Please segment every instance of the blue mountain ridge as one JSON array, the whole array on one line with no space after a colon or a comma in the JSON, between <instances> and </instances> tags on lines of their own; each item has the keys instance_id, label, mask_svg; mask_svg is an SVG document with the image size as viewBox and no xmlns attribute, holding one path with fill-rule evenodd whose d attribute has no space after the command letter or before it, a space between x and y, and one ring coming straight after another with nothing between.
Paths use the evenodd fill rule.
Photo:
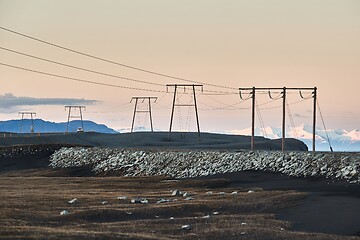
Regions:
<instances>
[{"instance_id":1,"label":"blue mountain ridge","mask_svg":"<svg viewBox=\"0 0 360 240\"><path fill-rule=\"evenodd\" d=\"M22 128L22 133L31 133L31 119L25 119L23 120L14 120L0 121L0 132L20 133L20 129ZM40 119L34 119L34 133L47 133L66 132L67 122L59 122L59 123L47 121ZM101 133L107 133L114 134L118 132L110 128L103 124L99 124L92 121L85 120L83 121L84 127L85 132L91 131ZM69 122L69 132L76 132L79 126L81 128L81 120L74 120Z\"/></svg>"}]
</instances>

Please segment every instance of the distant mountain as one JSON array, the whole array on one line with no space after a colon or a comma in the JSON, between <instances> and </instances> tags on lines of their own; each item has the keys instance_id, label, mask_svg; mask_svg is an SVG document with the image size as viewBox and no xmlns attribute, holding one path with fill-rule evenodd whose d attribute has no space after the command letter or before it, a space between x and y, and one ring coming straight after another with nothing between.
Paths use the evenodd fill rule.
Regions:
<instances>
[{"instance_id":1,"label":"distant mountain","mask_svg":"<svg viewBox=\"0 0 360 240\"><path fill-rule=\"evenodd\" d=\"M329 144L327 139L327 135L328 135L332 146L335 151L360 151L360 130L357 129L349 131L345 129L327 130L327 134L323 129L316 129L316 149L322 151L329 151ZM295 138L301 140L307 144L310 150L312 147L312 127L307 125L302 124L294 129L293 131L292 127L287 129L286 137L291 138ZM256 128L255 131L255 135L260 136L264 135L268 138L272 139L281 138L282 136L281 128L271 127L267 127L263 130ZM233 130L226 133L230 134L243 135L251 135L251 128L244 129L238 130Z\"/></svg>"},{"instance_id":2,"label":"distant mountain","mask_svg":"<svg viewBox=\"0 0 360 240\"><path fill-rule=\"evenodd\" d=\"M31 133L31 119L25 119L23 120L16 120L0 121L0 132L20 133L20 129L22 129L22 133ZM67 122L63 122L57 123L55 122L45 121L41 119L34 119L34 132L37 133L61 132L66 132ZM88 132L90 131L102 133L119 133L103 124L98 124L92 121L84 120L84 131ZM69 132L76 132L79 126L81 128L81 120L73 120L75 121L70 121L69 126Z\"/></svg>"}]
</instances>

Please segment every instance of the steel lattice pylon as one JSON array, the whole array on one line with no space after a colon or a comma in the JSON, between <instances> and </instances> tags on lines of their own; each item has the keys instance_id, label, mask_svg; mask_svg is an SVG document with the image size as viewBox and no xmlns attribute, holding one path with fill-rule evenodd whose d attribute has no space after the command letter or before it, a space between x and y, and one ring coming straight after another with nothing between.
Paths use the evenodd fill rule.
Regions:
<instances>
[{"instance_id":1,"label":"steel lattice pylon","mask_svg":"<svg viewBox=\"0 0 360 240\"><path fill-rule=\"evenodd\" d=\"M173 118L174 112L175 107L192 106L194 107L196 115L196 120L198 133L198 137L199 141L201 140L200 135L200 128L198 112L196 97L196 87L201 87L201 90L203 90L203 85L191 84L167 84L166 86L167 88L172 87L174 88L174 94L172 108L170 123L169 131L169 135L168 139L170 140L172 127L173 122ZM193 95L194 104L178 104L176 103L177 91L179 87L183 87L185 92L185 88L190 87L191 91L192 91Z\"/></svg>"}]
</instances>

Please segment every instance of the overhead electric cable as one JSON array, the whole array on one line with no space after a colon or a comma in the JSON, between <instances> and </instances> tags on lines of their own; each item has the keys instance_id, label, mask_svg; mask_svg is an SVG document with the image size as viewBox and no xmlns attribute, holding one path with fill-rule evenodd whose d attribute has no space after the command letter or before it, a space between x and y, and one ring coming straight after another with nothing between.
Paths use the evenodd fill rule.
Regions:
<instances>
[{"instance_id":1,"label":"overhead electric cable","mask_svg":"<svg viewBox=\"0 0 360 240\"><path fill-rule=\"evenodd\" d=\"M225 106L219 107L215 107L205 103L199 100L196 101L202 105L204 105L210 108L198 108L201 110L247 110L251 109L250 107L242 108L230 108L228 107L233 107L239 104L244 103L242 101L232 104Z\"/></svg>"},{"instance_id":2,"label":"overhead electric cable","mask_svg":"<svg viewBox=\"0 0 360 240\"><path fill-rule=\"evenodd\" d=\"M84 71L101 75L109 77L112 77L121 79L129 81L137 82L147 84L159 86L164 86L163 84L155 83L147 81L130 78L117 75L111 74L106 73L93 70L80 67L55 61L52 60L39 57L29 54L21 52L6 48L0 46L0 49L14 53L32 58L51 63L71 68ZM203 91L208 92L212 93L211 94L207 93L203 93L201 94L208 95L222 95L237 94L235 93L219 91L205 90Z\"/></svg>"},{"instance_id":3,"label":"overhead electric cable","mask_svg":"<svg viewBox=\"0 0 360 240\"><path fill-rule=\"evenodd\" d=\"M110 107L106 109L104 109L101 111L87 111L87 113L114 113L115 108L117 113L119 111L129 110L133 108L129 103L128 101L127 103L126 103L119 105Z\"/></svg>"},{"instance_id":4,"label":"overhead electric cable","mask_svg":"<svg viewBox=\"0 0 360 240\"><path fill-rule=\"evenodd\" d=\"M255 106L257 113L258 118L261 128L264 137L267 138L267 135L264 123L261 115L260 108L259 108L256 100L256 106Z\"/></svg>"},{"instance_id":5,"label":"overhead electric cable","mask_svg":"<svg viewBox=\"0 0 360 240\"><path fill-rule=\"evenodd\" d=\"M21 52L13 50L6 48L0 46L0 49L14 53L32 58L47 62L63 66L75 69L93 73L109 77L112 77L121 79L131 81L148 84L160 86L165 86L162 84L154 83L147 81L140 80L129 78L111 74L109 74L88 69L67 64L51 60L39 57Z\"/></svg>"},{"instance_id":6,"label":"overhead electric cable","mask_svg":"<svg viewBox=\"0 0 360 240\"><path fill-rule=\"evenodd\" d=\"M169 78L188 82L201 84L220 88L232 89L236 89L236 88L214 84L206 83L201 82L187 79L178 77L149 70L144 69L121 63L116 62L111 60L108 60L104 58L89 54L76 50L56 44L37 38L10 29L3 27L0 26L0 29L20 36L49 45L64 50L84 56L98 60L116 65L139 71L151 74Z\"/></svg>"},{"instance_id":7,"label":"overhead electric cable","mask_svg":"<svg viewBox=\"0 0 360 240\"><path fill-rule=\"evenodd\" d=\"M273 109L282 108L283 106L281 105L279 106L270 107L264 108L259 108L262 110L266 110ZM289 103L289 105L294 105L299 103L302 102L306 101L308 99L302 99L304 100L300 100L295 102ZM261 103L260 105L258 106L261 106ZM264 104L262 104L262 105L266 105Z\"/></svg>"},{"instance_id":8,"label":"overhead electric cable","mask_svg":"<svg viewBox=\"0 0 360 240\"><path fill-rule=\"evenodd\" d=\"M55 74L50 73L22 67L12 65L3 63L0 62L0 65L12 68L26 71L40 74L54 77L61 78L74 81L86 83L91 84L106 86L111 87L121 88L128 89L145 91L154 92L166 92L164 91L150 89L140 88L124 86L112 84L98 82L87 80L76 78L66 76Z\"/></svg>"},{"instance_id":9,"label":"overhead electric cable","mask_svg":"<svg viewBox=\"0 0 360 240\"><path fill-rule=\"evenodd\" d=\"M303 99L309 99L314 98L314 92L313 92L308 96L305 97L302 93L302 92L303 91L299 90L300 97Z\"/></svg>"},{"instance_id":10,"label":"overhead electric cable","mask_svg":"<svg viewBox=\"0 0 360 240\"><path fill-rule=\"evenodd\" d=\"M332 151L333 153L333 150L330 140L325 124L321 109L320 108L319 102L317 99L316 104L317 102L317 106L319 110L320 115L322 122L326 135L329 145L331 153Z\"/></svg>"},{"instance_id":11,"label":"overhead electric cable","mask_svg":"<svg viewBox=\"0 0 360 240\"><path fill-rule=\"evenodd\" d=\"M210 92L208 93L201 93L201 95L214 95L218 96L233 95L238 95L238 93L236 92L227 92L221 91L207 90L203 90L203 92Z\"/></svg>"},{"instance_id":12,"label":"overhead electric cable","mask_svg":"<svg viewBox=\"0 0 360 240\"><path fill-rule=\"evenodd\" d=\"M270 98L270 99L277 100L283 98L284 93L283 92L279 93L280 94L276 97L274 97L271 95L271 91L269 89L268 94Z\"/></svg>"},{"instance_id":13,"label":"overhead electric cable","mask_svg":"<svg viewBox=\"0 0 360 240\"><path fill-rule=\"evenodd\" d=\"M263 106L274 102L277 101L272 99L270 100L260 104L257 105L259 106Z\"/></svg>"},{"instance_id":14,"label":"overhead electric cable","mask_svg":"<svg viewBox=\"0 0 360 240\"><path fill-rule=\"evenodd\" d=\"M220 101L215 98L212 97L208 95L203 95L214 101L225 106L229 106L229 105ZM199 94L202 95L204 94Z\"/></svg>"},{"instance_id":15,"label":"overhead electric cable","mask_svg":"<svg viewBox=\"0 0 360 240\"><path fill-rule=\"evenodd\" d=\"M242 91L240 89L239 93L240 99L245 101L250 99L253 98L253 92L249 92L247 97L245 99L242 95Z\"/></svg>"},{"instance_id":16,"label":"overhead electric cable","mask_svg":"<svg viewBox=\"0 0 360 240\"><path fill-rule=\"evenodd\" d=\"M288 101L286 98L286 104L287 110L291 125L292 126L295 138L298 138L298 136L294 120L292 114L290 107L288 103Z\"/></svg>"}]
</instances>

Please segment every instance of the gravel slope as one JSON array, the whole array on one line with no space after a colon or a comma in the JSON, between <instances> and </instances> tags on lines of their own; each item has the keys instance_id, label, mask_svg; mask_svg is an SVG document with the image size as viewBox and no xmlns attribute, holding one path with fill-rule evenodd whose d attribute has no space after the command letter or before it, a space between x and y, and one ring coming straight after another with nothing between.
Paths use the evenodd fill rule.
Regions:
<instances>
[{"instance_id":1,"label":"gravel slope","mask_svg":"<svg viewBox=\"0 0 360 240\"><path fill-rule=\"evenodd\" d=\"M291 176L305 177L309 176L316 177L322 177L334 179L343 179L351 183L360 183L360 153L323 153L295 152L265 151L180 151L164 151L121 149L99 148L86 148L76 147L74 148L63 148L52 155L50 161L50 166L54 168L62 168L90 166L95 173L100 174L112 174L128 176L140 176L163 175L179 178L206 176L221 173L235 172L247 170L256 170L278 172Z\"/></svg>"}]
</instances>

